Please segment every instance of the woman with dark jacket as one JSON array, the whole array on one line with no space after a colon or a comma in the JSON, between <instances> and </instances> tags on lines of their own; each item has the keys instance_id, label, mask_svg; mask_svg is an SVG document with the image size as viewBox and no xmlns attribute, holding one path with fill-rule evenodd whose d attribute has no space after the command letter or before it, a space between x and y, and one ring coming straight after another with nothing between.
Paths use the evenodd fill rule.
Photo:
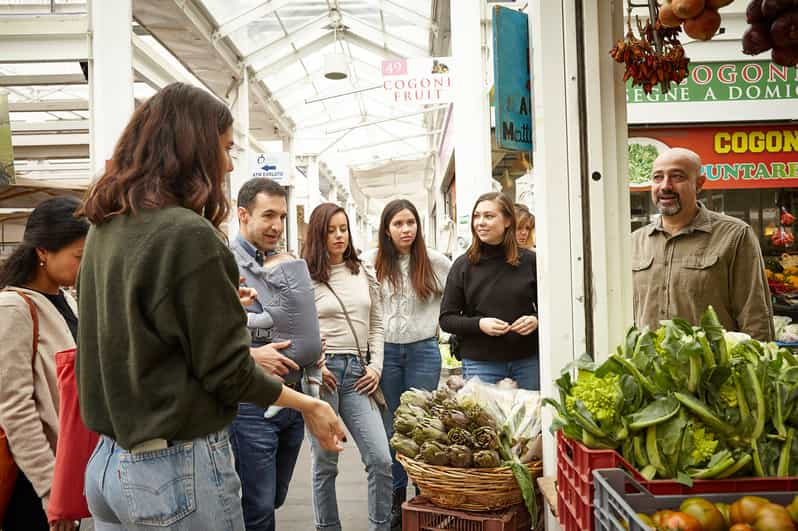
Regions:
<instances>
[{"instance_id":1,"label":"woman with dark jacket","mask_svg":"<svg viewBox=\"0 0 798 531\"><path fill-rule=\"evenodd\" d=\"M6 531L33 531L49 529L46 513L52 488L58 435L59 401L56 368L56 354L75 347L77 331L77 309L74 299L61 288L74 286L89 225L87 219L74 217L81 203L72 197L58 197L41 202L28 217L22 242L0 267L0 398L0 426L6 434L11 452L19 470L10 502L0 528ZM75 528L71 520L56 520L52 527L61 530Z\"/></svg>"},{"instance_id":2,"label":"woman with dark jacket","mask_svg":"<svg viewBox=\"0 0 798 531\"><path fill-rule=\"evenodd\" d=\"M536 262L534 252L519 247L516 240L516 221L513 203L502 193L488 193L479 197L473 208L471 221L472 243L467 252L455 261L448 276L442 302L439 323L443 330L458 335L465 379L476 376L489 383L495 383L505 378L512 378L521 389L540 389L539 374Z\"/></svg>"},{"instance_id":3,"label":"woman with dark jacket","mask_svg":"<svg viewBox=\"0 0 798 531\"><path fill-rule=\"evenodd\" d=\"M257 365L271 345L251 349L246 316L238 295L239 269L219 229L229 210L223 185L225 174L232 171L233 118L225 104L202 89L175 82L138 106L117 144L106 172L90 190L82 210L93 224L88 236L78 282L80 318L77 378L82 415L88 428L102 435L86 469L86 493L97 530L137 529L244 530L239 479L235 472L228 432L240 402L251 402L265 408L273 403L302 411L308 429L328 451L340 450L344 433L339 418L328 404L290 389Z\"/></svg>"}]
</instances>

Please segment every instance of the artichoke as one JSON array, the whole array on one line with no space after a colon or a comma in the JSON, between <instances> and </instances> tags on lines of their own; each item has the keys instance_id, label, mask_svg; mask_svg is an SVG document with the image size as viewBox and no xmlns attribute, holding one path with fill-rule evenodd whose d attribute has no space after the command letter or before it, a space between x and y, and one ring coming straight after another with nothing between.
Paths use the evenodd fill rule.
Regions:
<instances>
[{"instance_id":1,"label":"artichoke","mask_svg":"<svg viewBox=\"0 0 798 531\"><path fill-rule=\"evenodd\" d=\"M394 431L405 435L409 435L418 423L418 418L408 415L396 415L393 422Z\"/></svg>"},{"instance_id":2,"label":"artichoke","mask_svg":"<svg viewBox=\"0 0 798 531\"><path fill-rule=\"evenodd\" d=\"M413 440L418 444L422 444L429 441L437 441L447 445L449 442L447 435L443 430L440 430L432 426L426 425L422 422L415 427L411 433Z\"/></svg>"},{"instance_id":3,"label":"artichoke","mask_svg":"<svg viewBox=\"0 0 798 531\"><path fill-rule=\"evenodd\" d=\"M472 425L476 427L490 427L496 429L496 419L480 406L475 404L466 407L464 411L471 421Z\"/></svg>"},{"instance_id":4,"label":"artichoke","mask_svg":"<svg viewBox=\"0 0 798 531\"><path fill-rule=\"evenodd\" d=\"M429 464L441 466L447 466L449 462L449 459L446 446L434 441L427 441L420 448L419 458L423 461Z\"/></svg>"},{"instance_id":5,"label":"artichoke","mask_svg":"<svg viewBox=\"0 0 798 531\"><path fill-rule=\"evenodd\" d=\"M498 446L498 436L495 430L489 427L482 427L473 431L472 433L474 437L475 447L488 450L495 450Z\"/></svg>"},{"instance_id":6,"label":"artichoke","mask_svg":"<svg viewBox=\"0 0 798 531\"><path fill-rule=\"evenodd\" d=\"M446 381L447 387L453 391L458 391L465 386L465 381L462 376L458 375L450 375Z\"/></svg>"},{"instance_id":7,"label":"artichoke","mask_svg":"<svg viewBox=\"0 0 798 531\"><path fill-rule=\"evenodd\" d=\"M416 458L420 450L419 445L415 443L412 439L399 433L395 433L390 440L391 447L398 453L410 458Z\"/></svg>"},{"instance_id":8,"label":"artichoke","mask_svg":"<svg viewBox=\"0 0 798 531\"><path fill-rule=\"evenodd\" d=\"M481 450L473 453L473 463L475 467L482 468L494 468L500 466L500 458L498 453L494 450Z\"/></svg>"},{"instance_id":9,"label":"artichoke","mask_svg":"<svg viewBox=\"0 0 798 531\"><path fill-rule=\"evenodd\" d=\"M432 397L431 393L427 391L411 388L411 389L403 393L400 398L400 403L403 405L409 404L426 409L428 407Z\"/></svg>"},{"instance_id":10,"label":"artichoke","mask_svg":"<svg viewBox=\"0 0 798 531\"><path fill-rule=\"evenodd\" d=\"M450 430L454 428L467 428L470 423L469 418L461 411L457 409L447 409L441 414L441 419L445 427Z\"/></svg>"},{"instance_id":11,"label":"artichoke","mask_svg":"<svg viewBox=\"0 0 798 531\"><path fill-rule=\"evenodd\" d=\"M447 452L450 466L461 468L468 468L472 466L472 460L473 456L471 450L467 447L462 445L454 444L448 447Z\"/></svg>"},{"instance_id":12,"label":"artichoke","mask_svg":"<svg viewBox=\"0 0 798 531\"><path fill-rule=\"evenodd\" d=\"M441 404L449 400L456 401L456 393L447 387L443 387L438 389L432 393L432 400L434 403Z\"/></svg>"},{"instance_id":13,"label":"artichoke","mask_svg":"<svg viewBox=\"0 0 798 531\"><path fill-rule=\"evenodd\" d=\"M475 441L473 435L468 431L464 429L460 428L454 428L449 431L447 435L449 440L452 444L473 447L475 446Z\"/></svg>"},{"instance_id":14,"label":"artichoke","mask_svg":"<svg viewBox=\"0 0 798 531\"><path fill-rule=\"evenodd\" d=\"M443 423L440 419L432 417L427 417L420 421L419 424L420 426L432 428L439 431L443 432L447 431Z\"/></svg>"},{"instance_id":15,"label":"artichoke","mask_svg":"<svg viewBox=\"0 0 798 531\"><path fill-rule=\"evenodd\" d=\"M411 404L402 404L395 410L395 415L402 415L414 417L419 421L427 415L427 411L422 407Z\"/></svg>"}]
</instances>

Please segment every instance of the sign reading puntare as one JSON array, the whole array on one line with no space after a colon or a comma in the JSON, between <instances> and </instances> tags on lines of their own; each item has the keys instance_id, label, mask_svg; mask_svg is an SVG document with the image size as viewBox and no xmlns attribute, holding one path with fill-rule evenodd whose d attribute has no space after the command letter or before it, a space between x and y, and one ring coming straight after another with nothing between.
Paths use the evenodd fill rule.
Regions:
<instances>
[{"instance_id":1,"label":"sign reading puntare","mask_svg":"<svg viewBox=\"0 0 798 531\"><path fill-rule=\"evenodd\" d=\"M290 169L290 154L286 152L276 152L272 153L255 153L250 156L250 173L252 178L269 178L274 180L281 184L290 185L290 180L292 176Z\"/></svg>"},{"instance_id":2,"label":"sign reading puntare","mask_svg":"<svg viewBox=\"0 0 798 531\"><path fill-rule=\"evenodd\" d=\"M430 58L398 59L382 61L382 67L383 89L386 97L393 103L404 103L427 104L449 103L453 102L453 87L451 74L452 62L452 57L434 57Z\"/></svg>"},{"instance_id":3,"label":"sign reading puntare","mask_svg":"<svg viewBox=\"0 0 798 531\"><path fill-rule=\"evenodd\" d=\"M694 127L631 129L629 135L629 143L641 146L637 150L654 150L647 157L651 160L665 148L684 147L697 152L702 161L702 172L706 177L704 188L713 189L798 187L798 127L792 124L762 126ZM633 162L630 149L630 167Z\"/></svg>"},{"instance_id":4,"label":"sign reading puntare","mask_svg":"<svg viewBox=\"0 0 798 531\"><path fill-rule=\"evenodd\" d=\"M529 39L528 16L524 13L497 5L493 9L494 77L496 124L495 130L497 144L504 149L529 152L533 150L532 123L531 81L529 59Z\"/></svg>"}]
</instances>

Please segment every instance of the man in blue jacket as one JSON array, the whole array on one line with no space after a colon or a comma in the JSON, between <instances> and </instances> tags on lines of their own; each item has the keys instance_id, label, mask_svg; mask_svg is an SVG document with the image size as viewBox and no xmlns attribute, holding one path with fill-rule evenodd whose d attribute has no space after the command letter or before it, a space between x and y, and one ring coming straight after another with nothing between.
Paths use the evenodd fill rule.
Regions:
<instances>
[{"instance_id":1,"label":"man in blue jacket","mask_svg":"<svg viewBox=\"0 0 798 531\"><path fill-rule=\"evenodd\" d=\"M240 403L238 414L231 427L231 440L236 459L236 468L242 484L242 505L247 531L273 531L275 527L275 512L284 502L304 435L304 422L300 413L292 409L266 410L250 403ZM253 288L262 295L266 290L264 280L259 274L264 272L264 259L275 253L283 234L287 212L287 195L284 188L271 179L257 178L246 181L239 191L237 212L240 228L231 248L239 266L239 271L247 287ZM270 343L273 348L266 360L259 358L259 364L274 375L284 378L301 368L280 351L290 346L290 341L272 342L272 328L274 324L260 301L256 299L247 309L254 343ZM315 315L308 315L307 319L318 319Z\"/></svg>"}]
</instances>

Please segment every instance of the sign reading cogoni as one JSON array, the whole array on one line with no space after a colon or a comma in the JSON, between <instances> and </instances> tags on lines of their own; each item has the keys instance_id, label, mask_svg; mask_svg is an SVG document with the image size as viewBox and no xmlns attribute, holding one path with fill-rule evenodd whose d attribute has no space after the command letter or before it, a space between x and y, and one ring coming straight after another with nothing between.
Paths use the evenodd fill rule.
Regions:
<instances>
[{"instance_id":1,"label":"sign reading cogoni","mask_svg":"<svg viewBox=\"0 0 798 531\"><path fill-rule=\"evenodd\" d=\"M631 87L631 82L626 86L627 102L632 103L700 102L776 100L781 99L798 99L798 68L777 65L769 61L749 61L745 62L721 62L691 63L688 77L677 87L672 87L669 93L663 95L656 85L651 94L646 95L640 87Z\"/></svg>"},{"instance_id":2,"label":"sign reading cogoni","mask_svg":"<svg viewBox=\"0 0 798 531\"><path fill-rule=\"evenodd\" d=\"M383 89L386 97L393 103L406 103L425 104L448 103L453 102L453 89L451 73L452 61L450 57L438 57L436 58L426 58L387 60L382 62Z\"/></svg>"},{"instance_id":3,"label":"sign reading cogoni","mask_svg":"<svg viewBox=\"0 0 798 531\"><path fill-rule=\"evenodd\" d=\"M658 141L669 147L685 147L698 153L702 160L702 171L706 178L705 188L713 189L798 187L798 126L790 124L744 127L697 127L630 129L629 137L647 137Z\"/></svg>"}]
</instances>

